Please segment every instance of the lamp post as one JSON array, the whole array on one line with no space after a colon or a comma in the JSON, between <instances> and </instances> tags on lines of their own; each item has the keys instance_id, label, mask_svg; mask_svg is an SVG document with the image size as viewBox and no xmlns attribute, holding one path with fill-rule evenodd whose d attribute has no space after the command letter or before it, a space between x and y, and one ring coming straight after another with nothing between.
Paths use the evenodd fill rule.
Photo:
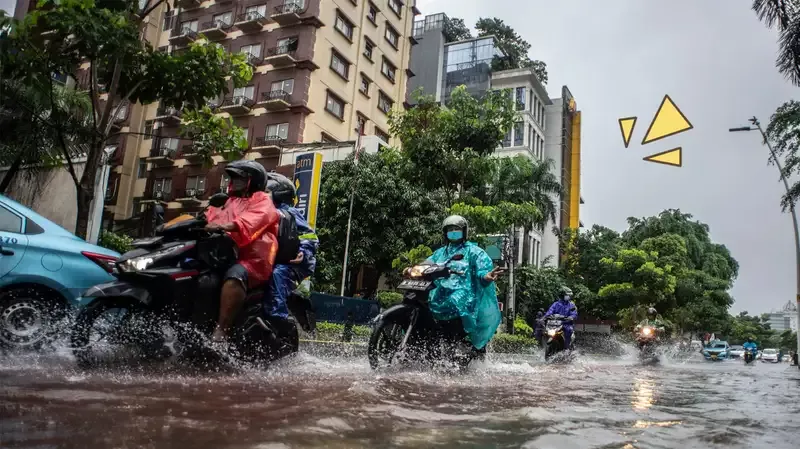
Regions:
<instances>
[{"instance_id":1,"label":"lamp post","mask_svg":"<svg viewBox=\"0 0 800 449\"><path fill-rule=\"evenodd\" d=\"M786 191L793 223L795 245L796 261L796 312L798 315L798 322L800 325L800 234L798 231L798 223L796 214L794 201L788 197L790 190L788 181L784 175L783 168L779 161L775 152L761 126L759 120L755 116L748 120L755 126L747 126L734 128L730 128L728 132L753 131L758 130L770 152L773 161L779 170L781 179L785 187ZM800 349L800 329L799 328L797 334L798 346Z\"/></svg>"}]
</instances>

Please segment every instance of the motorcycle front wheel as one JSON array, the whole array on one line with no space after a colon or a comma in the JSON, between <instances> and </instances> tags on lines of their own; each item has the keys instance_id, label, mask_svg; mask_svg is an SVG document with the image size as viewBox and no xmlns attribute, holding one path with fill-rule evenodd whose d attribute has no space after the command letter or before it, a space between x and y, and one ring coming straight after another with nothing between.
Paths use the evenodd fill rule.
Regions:
<instances>
[{"instance_id":1,"label":"motorcycle front wheel","mask_svg":"<svg viewBox=\"0 0 800 449\"><path fill-rule=\"evenodd\" d=\"M371 369L377 369L391 365L398 351L406 330L407 324L391 319L385 319L372 330L368 345L368 357Z\"/></svg>"},{"instance_id":2,"label":"motorcycle front wheel","mask_svg":"<svg viewBox=\"0 0 800 449\"><path fill-rule=\"evenodd\" d=\"M553 356L560 352L564 351L564 341L560 338L556 338L550 342L546 344L545 360L549 360Z\"/></svg>"}]
</instances>

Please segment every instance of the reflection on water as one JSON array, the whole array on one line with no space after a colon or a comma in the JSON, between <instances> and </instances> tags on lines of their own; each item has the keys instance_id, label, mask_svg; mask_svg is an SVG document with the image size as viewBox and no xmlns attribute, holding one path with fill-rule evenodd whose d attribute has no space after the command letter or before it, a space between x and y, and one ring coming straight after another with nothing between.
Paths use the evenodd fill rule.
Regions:
<instances>
[{"instance_id":1,"label":"reflection on water","mask_svg":"<svg viewBox=\"0 0 800 449\"><path fill-rule=\"evenodd\" d=\"M477 448L673 448L748 447L793 448L800 409L799 372L780 365L743 366L739 363L707 363L700 361L645 366L624 358L580 356L570 364L546 365L534 356L494 356L462 377L413 370L373 373L363 358L322 358L301 354L268 370L199 376L173 371L155 373L143 371L85 373L74 369L70 357L0 361L0 448L104 449L109 448L214 448L235 449L472 447Z\"/></svg>"}]
</instances>

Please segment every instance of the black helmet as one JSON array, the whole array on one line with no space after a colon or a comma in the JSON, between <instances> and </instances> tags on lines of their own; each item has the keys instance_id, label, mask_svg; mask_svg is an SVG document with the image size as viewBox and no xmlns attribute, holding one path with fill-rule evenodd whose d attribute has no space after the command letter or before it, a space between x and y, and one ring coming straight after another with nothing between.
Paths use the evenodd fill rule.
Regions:
<instances>
[{"instance_id":1,"label":"black helmet","mask_svg":"<svg viewBox=\"0 0 800 449\"><path fill-rule=\"evenodd\" d=\"M647 315L650 317L656 317L658 313L656 309L654 307L650 307L647 311Z\"/></svg>"},{"instance_id":2,"label":"black helmet","mask_svg":"<svg viewBox=\"0 0 800 449\"><path fill-rule=\"evenodd\" d=\"M267 174L267 181L266 190L270 191L272 196L273 201L276 206L283 204L294 205L294 201L296 193L295 187L292 181L285 176L274 171Z\"/></svg>"},{"instance_id":3,"label":"black helmet","mask_svg":"<svg viewBox=\"0 0 800 449\"><path fill-rule=\"evenodd\" d=\"M447 235L447 228L454 227L459 228L463 232L463 236L462 241L466 241L468 238L468 224L467 220L463 217L458 215L452 215L444 219L441 228L443 237L445 242L449 241L448 240Z\"/></svg>"},{"instance_id":4,"label":"black helmet","mask_svg":"<svg viewBox=\"0 0 800 449\"><path fill-rule=\"evenodd\" d=\"M252 160L243 159L229 163L225 168L225 172L232 177L246 177L250 179L249 189L248 193L252 194L258 191L265 191L267 180L267 172L263 165Z\"/></svg>"}]
</instances>

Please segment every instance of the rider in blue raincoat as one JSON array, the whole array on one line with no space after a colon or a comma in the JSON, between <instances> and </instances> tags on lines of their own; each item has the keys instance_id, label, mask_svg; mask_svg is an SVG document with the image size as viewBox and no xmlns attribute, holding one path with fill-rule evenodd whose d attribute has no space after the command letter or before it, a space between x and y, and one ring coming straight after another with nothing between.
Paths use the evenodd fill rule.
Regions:
<instances>
[{"instance_id":1,"label":"rider in blue raincoat","mask_svg":"<svg viewBox=\"0 0 800 449\"><path fill-rule=\"evenodd\" d=\"M463 254L463 260L451 261L448 266L455 272L450 277L438 280L436 288L432 291L429 300L430 310L436 320L452 320L460 317L465 331L472 345L478 350L482 350L494 335L501 321L501 315L498 305L494 281L504 271L500 268L495 268L492 260L486 252L474 243L468 241L468 223L462 216L454 215L445 219L442 225L442 232L446 244L426 260L430 263L443 264L457 254Z\"/></svg>"},{"instance_id":2,"label":"rider in blue raincoat","mask_svg":"<svg viewBox=\"0 0 800 449\"><path fill-rule=\"evenodd\" d=\"M552 315L560 315L572 318L572 321L567 321L563 323L564 335L564 343L567 348L571 348L571 344L573 333L573 322L577 319L578 315L576 306L572 301L572 292L568 287L563 287L559 293L559 299L553 303L545 314L544 318L546 319Z\"/></svg>"},{"instance_id":3,"label":"rider in blue raincoat","mask_svg":"<svg viewBox=\"0 0 800 449\"><path fill-rule=\"evenodd\" d=\"M297 284L314 273L316 262L315 256L318 246L318 240L314 230L310 226L300 210L293 207L296 190L291 180L276 172L268 173L267 189L271 194L275 207L292 215L295 220L300 240L300 249L297 257L288 264L276 264L268 287L265 293L265 310L270 320L280 331L287 323L289 313L287 305L287 300Z\"/></svg>"},{"instance_id":4,"label":"rider in blue raincoat","mask_svg":"<svg viewBox=\"0 0 800 449\"><path fill-rule=\"evenodd\" d=\"M757 345L754 340L753 337L749 337L745 343L743 345L743 349L746 350L750 349L753 353L754 354L756 354L757 350Z\"/></svg>"}]
</instances>

